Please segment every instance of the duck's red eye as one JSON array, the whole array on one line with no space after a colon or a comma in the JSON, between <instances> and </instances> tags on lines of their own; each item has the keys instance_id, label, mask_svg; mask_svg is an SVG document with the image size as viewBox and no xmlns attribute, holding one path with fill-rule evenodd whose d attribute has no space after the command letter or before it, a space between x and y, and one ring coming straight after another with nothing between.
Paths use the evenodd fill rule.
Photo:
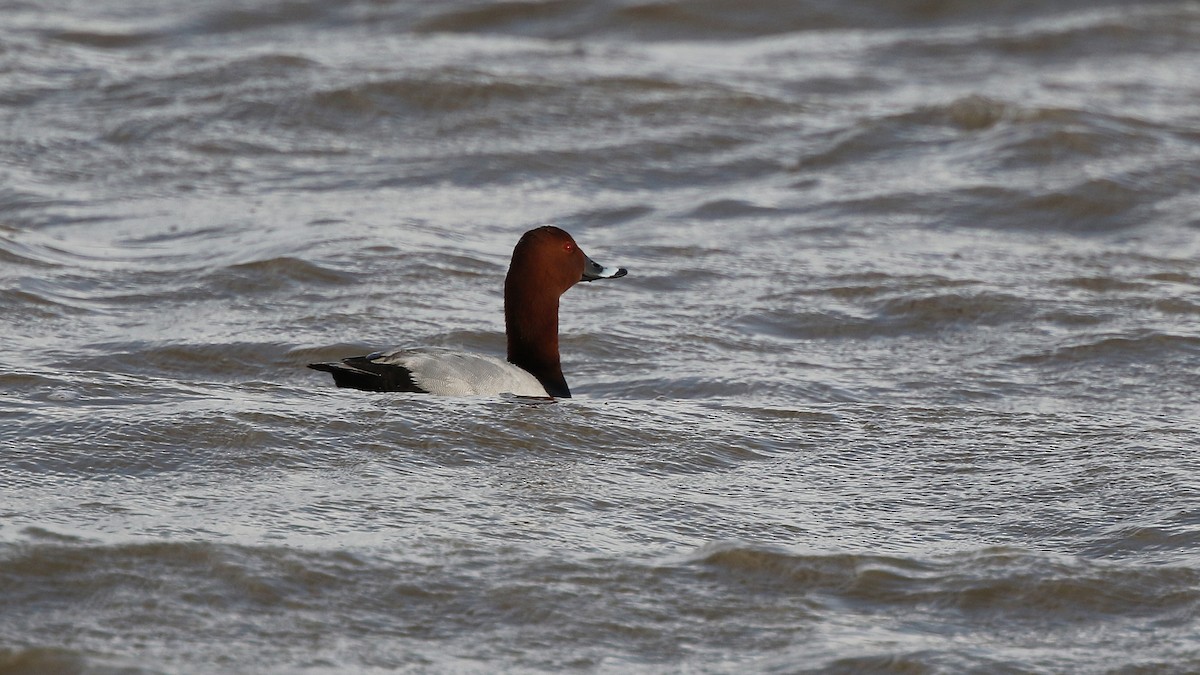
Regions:
<instances>
[{"instance_id":1,"label":"duck's red eye","mask_svg":"<svg viewBox=\"0 0 1200 675\"><path fill-rule=\"evenodd\" d=\"M565 244L564 245L564 250L569 252L573 250L575 246L571 243L567 243Z\"/></svg>"}]
</instances>

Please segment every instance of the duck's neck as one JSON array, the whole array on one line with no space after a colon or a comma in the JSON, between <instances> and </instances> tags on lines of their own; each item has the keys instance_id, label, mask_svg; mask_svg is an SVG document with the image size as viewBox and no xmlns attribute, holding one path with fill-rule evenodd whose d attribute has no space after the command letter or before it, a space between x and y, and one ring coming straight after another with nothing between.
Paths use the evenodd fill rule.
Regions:
<instances>
[{"instance_id":1,"label":"duck's neck","mask_svg":"<svg viewBox=\"0 0 1200 675\"><path fill-rule=\"evenodd\" d=\"M531 373L543 386L551 397L565 398L571 395L561 369L558 336L558 296L552 293L540 292L527 281L517 281L510 276L505 283L505 313L507 344L507 361Z\"/></svg>"}]
</instances>

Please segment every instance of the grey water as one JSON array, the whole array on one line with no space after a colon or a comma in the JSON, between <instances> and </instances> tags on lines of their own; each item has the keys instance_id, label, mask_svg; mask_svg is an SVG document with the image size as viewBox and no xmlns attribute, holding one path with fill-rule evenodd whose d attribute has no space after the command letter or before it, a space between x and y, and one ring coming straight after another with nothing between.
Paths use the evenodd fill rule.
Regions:
<instances>
[{"instance_id":1,"label":"grey water","mask_svg":"<svg viewBox=\"0 0 1200 675\"><path fill-rule=\"evenodd\" d=\"M668 0L151 2L50 0L0 3L0 673L382 673L387 672L1186 673L1200 671L1200 4L1193 2L676 2ZM629 268L628 278L574 287L562 298L561 349L574 399L450 398L341 390L304 364L402 345L435 345L504 355L501 287L512 246L523 231L548 222L568 230L596 261Z\"/></svg>"}]
</instances>

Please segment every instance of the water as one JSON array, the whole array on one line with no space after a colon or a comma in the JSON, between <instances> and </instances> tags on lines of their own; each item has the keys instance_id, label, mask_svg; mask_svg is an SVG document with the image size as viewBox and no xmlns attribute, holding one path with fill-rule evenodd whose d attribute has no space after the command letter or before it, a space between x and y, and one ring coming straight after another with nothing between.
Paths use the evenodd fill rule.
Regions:
<instances>
[{"instance_id":1,"label":"water","mask_svg":"<svg viewBox=\"0 0 1200 675\"><path fill-rule=\"evenodd\" d=\"M0 382L0 673L624 672L1179 673L1200 671L1200 498L1196 481L1200 426L1200 5L1194 2L1125 3L515 2L62 2L0 2L0 307L4 311ZM512 245L524 230L549 221L568 230L597 262L630 268L628 278L573 288L562 300L563 367L576 398L553 404L340 391L303 364L398 345L440 345L503 354L500 288Z\"/></svg>"}]
</instances>

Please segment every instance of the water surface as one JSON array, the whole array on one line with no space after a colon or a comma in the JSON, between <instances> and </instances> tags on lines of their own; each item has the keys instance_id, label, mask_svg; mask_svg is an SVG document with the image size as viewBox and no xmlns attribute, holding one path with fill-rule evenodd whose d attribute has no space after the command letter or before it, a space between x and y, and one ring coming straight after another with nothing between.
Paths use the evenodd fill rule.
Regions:
<instances>
[{"instance_id":1,"label":"water surface","mask_svg":"<svg viewBox=\"0 0 1200 675\"><path fill-rule=\"evenodd\" d=\"M1196 486L1200 377L1200 8L1193 2L934 3L708 2L171 2L0 2L0 311L0 671L90 673L594 672L1181 673L1200 671L1200 498ZM501 286L512 246L523 231L546 222L568 229L596 261L630 268L628 277L569 290L561 312L563 364L575 398L552 403L346 392L303 365L395 345L436 345L504 354Z\"/></svg>"}]
</instances>

